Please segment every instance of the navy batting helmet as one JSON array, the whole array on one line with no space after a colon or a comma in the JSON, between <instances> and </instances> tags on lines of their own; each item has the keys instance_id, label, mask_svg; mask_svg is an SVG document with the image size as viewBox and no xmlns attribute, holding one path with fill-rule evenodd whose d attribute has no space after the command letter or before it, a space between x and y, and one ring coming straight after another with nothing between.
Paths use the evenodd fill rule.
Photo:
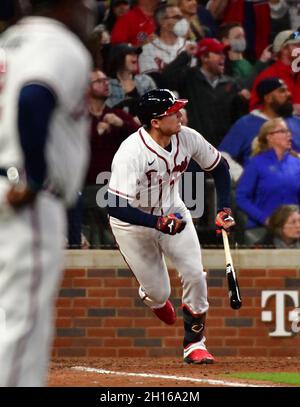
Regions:
<instances>
[{"instance_id":1,"label":"navy batting helmet","mask_svg":"<svg viewBox=\"0 0 300 407\"><path fill-rule=\"evenodd\" d=\"M144 94L140 99L137 105L137 115L139 119L143 125L150 125L152 119L157 118L175 113L185 106L189 101L186 99L177 99L175 95L171 91L167 89L154 89Z\"/></svg>"}]
</instances>

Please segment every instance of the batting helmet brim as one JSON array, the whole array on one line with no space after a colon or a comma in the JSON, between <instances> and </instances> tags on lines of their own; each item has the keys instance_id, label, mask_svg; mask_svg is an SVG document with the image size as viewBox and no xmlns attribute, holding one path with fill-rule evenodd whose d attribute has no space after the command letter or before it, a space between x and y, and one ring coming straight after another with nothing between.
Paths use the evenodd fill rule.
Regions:
<instances>
[{"instance_id":1,"label":"batting helmet brim","mask_svg":"<svg viewBox=\"0 0 300 407\"><path fill-rule=\"evenodd\" d=\"M186 99L177 99L174 104L167 109L163 114L159 115L159 117L170 115L175 113L182 109L188 102L188 100Z\"/></svg>"}]
</instances>

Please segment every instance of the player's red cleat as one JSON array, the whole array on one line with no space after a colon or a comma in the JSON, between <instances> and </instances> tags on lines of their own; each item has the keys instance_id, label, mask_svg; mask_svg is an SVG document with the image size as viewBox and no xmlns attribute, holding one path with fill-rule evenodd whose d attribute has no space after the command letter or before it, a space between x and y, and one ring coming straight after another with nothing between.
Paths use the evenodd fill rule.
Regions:
<instances>
[{"instance_id":1,"label":"player's red cleat","mask_svg":"<svg viewBox=\"0 0 300 407\"><path fill-rule=\"evenodd\" d=\"M184 350L184 362L188 363L189 364L211 364L215 362L215 358L208 352L203 342L202 344L201 342L200 346L197 344L193 344L189 346L187 346Z\"/></svg>"},{"instance_id":2,"label":"player's red cleat","mask_svg":"<svg viewBox=\"0 0 300 407\"><path fill-rule=\"evenodd\" d=\"M176 320L176 314L174 308L172 304L168 299L166 303L163 307L159 308L152 308L152 310L160 320L161 320L167 324L170 325L174 324Z\"/></svg>"}]
</instances>

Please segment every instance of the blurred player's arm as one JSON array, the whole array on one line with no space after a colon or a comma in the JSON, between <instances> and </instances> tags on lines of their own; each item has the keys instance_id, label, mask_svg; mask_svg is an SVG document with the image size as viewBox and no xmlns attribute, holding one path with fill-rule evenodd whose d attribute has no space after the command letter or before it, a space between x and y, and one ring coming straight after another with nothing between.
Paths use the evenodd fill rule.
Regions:
<instances>
[{"instance_id":1,"label":"blurred player's arm","mask_svg":"<svg viewBox=\"0 0 300 407\"><path fill-rule=\"evenodd\" d=\"M26 173L26 184L17 184L12 186L7 195L7 199L10 205L15 208L21 207L34 201L37 194L42 188L46 177L47 169L45 154L45 148L48 135L49 124L56 104L56 96L46 87L39 84L29 84L21 89L18 102L18 117L17 122L21 147L24 155L24 166Z\"/></svg>"},{"instance_id":2,"label":"blurred player's arm","mask_svg":"<svg viewBox=\"0 0 300 407\"><path fill-rule=\"evenodd\" d=\"M137 208L132 207L128 201L128 200L112 193L108 192L108 211L109 215L130 224L135 225L147 227L154 228L164 233L172 235L179 233L185 228L186 222L182 220L181 214L172 214L164 216L157 216L143 212Z\"/></svg>"}]
</instances>

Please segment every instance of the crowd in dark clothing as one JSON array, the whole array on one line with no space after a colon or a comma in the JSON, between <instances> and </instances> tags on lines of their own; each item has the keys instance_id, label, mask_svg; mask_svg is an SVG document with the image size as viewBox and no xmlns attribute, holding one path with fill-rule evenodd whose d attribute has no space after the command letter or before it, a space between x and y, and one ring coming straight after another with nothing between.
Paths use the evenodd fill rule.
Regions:
<instances>
[{"instance_id":1,"label":"crowd in dark clothing","mask_svg":"<svg viewBox=\"0 0 300 407\"><path fill-rule=\"evenodd\" d=\"M90 142L91 148L91 160L86 181L86 188L82 193L75 213L87 203L95 199L98 173L110 170L112 159L123 140L136 130L140 125L135 113L135 105L142 94L157 87L171 89L181 98L189 99L186 109L186 120L189 126L201 133L210 143L219 149L230 164L233 183L233 204L238 218L244 219L245 231L266 228L273 212L283 205L300 205L299 153L300 149L300 76L295 51L300 45L300 34L297 29L300 24L296 2L289 0L177 0L171 1L149 0L112 0L108 2L97 1L98 11L97 23L88 45L94 58L96 80L99 86L89 100L92 122ZM279 159L272 141L266 151L261 151L253 158L253 145L265 123L278 118L285 119L274 132L290 138L292 156L288 152ZM24 10L12 10L13 1L1 0L0 11L0 32ZM95 241L90 242L92 247L111 242L98 237ZM79 210L84 224L89 217L88 209ZM81 246L77 236L81 229L76 226L76 246ZM96 206L91 205L92 210L97 211ZM206 224L208 232L212 225ZM242 237L241 243L248 241ZM99 112L93 111L98 106ZM104 82L106 87L100 89Z\"/></svg>"}]
</instances>

